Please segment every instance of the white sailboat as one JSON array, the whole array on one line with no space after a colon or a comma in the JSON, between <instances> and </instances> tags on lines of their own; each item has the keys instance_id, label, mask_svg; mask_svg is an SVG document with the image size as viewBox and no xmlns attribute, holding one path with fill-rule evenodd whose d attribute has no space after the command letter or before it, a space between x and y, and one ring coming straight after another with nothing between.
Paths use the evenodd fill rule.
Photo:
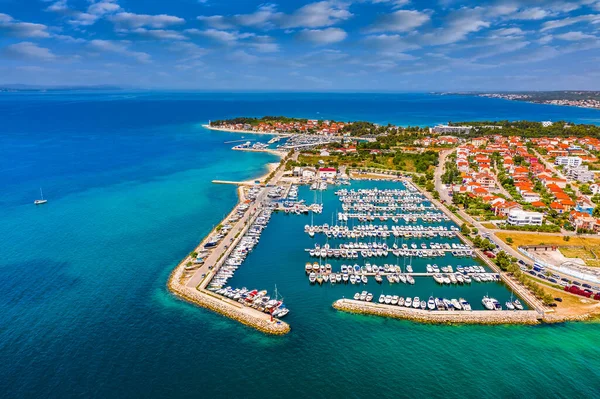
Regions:
<instances>
[{"instance_id":1,"label":"white sailboat","mask_svg":"<svg viewBox=\"0 0 600 399\"><path fill-rule=\"evenodd\" d=\"M38 199L34 201L35 206L36 205L39 205L47 203L47 200L43 198L43 194L42 189L41 187L40 190L41 199Z\"/></svg>"}]
</instances>

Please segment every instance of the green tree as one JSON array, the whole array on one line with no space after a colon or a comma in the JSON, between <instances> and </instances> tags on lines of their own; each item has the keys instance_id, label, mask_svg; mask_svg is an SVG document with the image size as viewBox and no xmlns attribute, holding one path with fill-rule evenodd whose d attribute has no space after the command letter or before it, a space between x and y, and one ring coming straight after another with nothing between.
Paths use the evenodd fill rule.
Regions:
<instances>
[{"instance_id":1,"label":"green tree","mask_svg":"<svg viewBox=\"0 0 600 399\"><path fill-rule=\"evenodd\" d=\"M461 233L464 235L468 235L472 232L471 231L467 224L465 223L464 222L461 226Z\"/></svg>"}]
</instances>

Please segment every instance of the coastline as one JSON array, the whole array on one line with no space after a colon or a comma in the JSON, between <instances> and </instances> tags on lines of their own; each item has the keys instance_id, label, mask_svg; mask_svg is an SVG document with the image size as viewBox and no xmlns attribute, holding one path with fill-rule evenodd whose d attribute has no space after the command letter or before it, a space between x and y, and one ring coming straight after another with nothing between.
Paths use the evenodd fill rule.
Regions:
<instances>
[{"instance_id":1,"label":"coastline","mask_svg":"<svg viewBox=\"0 0 600 399\"><path fill-rule=\"evenodd\" d=\"M203 266L194 271L191 276L187 275L186 265L194 260L189 254L180 261L170 274L167 283L167 287L170 293L179 298L195 305L205 308L269 335L283 335L289 333L291 329L287 323L251 308L242 305L227 298L221 297L205 289L206 285L219 267L219 263L224 260L226 253L230 251L244 235L242 230L232 239L228 250L221 253L210 271L201 276L201 280L197 283L191 284L191 281ZM246 182L240 182L237 190L238 200L231 210L219 224L223 225L229 219L244 200L243 185L253 185L256 180L262 181L275 172L284 164L280 163L267 163L268 173ZM239 227L240 223L247 228L260 213L258 205L255 204L254 214L249 209L247 214L234 225ZM217 232L217 226L206 235L193 251L200 252L211 236ZM227 235L222 241L226 242ZM235 230L231 229L230 235Z\"/></svg>"},{"instance_id":2,"label":"coastline","mask_svg":"<svg viewBox=\"0 0 600 399\"><path fill-rule=\"evenodd\" d=\"M274 131L270 132L262 132L243 130L230 129L218 127L214 127L203 123L202 127L211 130L228 132L235 133L251 134L260 135L274 135L278 136L287 137L291 136L293 134L286 133L282 133Z\"/></svg>"}]
</instances>

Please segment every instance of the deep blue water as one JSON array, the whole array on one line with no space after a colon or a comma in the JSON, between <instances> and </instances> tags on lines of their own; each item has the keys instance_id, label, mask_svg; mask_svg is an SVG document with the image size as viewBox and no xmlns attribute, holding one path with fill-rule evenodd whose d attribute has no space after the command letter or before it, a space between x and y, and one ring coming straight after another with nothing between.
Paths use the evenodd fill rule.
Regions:
<instances>
[{"instance_id":1,"label":"deep blue water","mask_svg":"<svg viewBox=\"0 0 600 399\"><path fill-rule=\"evenodd\" d=\"M247 285L277 283L292 310L289 317L293 332L284 337L268 337L241 325L173 298L164 287L171 269L229 210L236 200L234 187L210 184L213 179L246 179L262 174L273 157L264 154L233 152L225 141L240 139L238 134L206 131L199 126L211 119L245 115L282 115L418 125L470 119L529 119L600 123L599 111L468 97L433 96L424 94L227 94L161 93L82 93L0 94L0 362L0 383L5 397L226 397L251 395L265 397L517 397L595 397L600 390L600 350L596 344L599 328L594 322L531 327L434 326L339 313L331 309L331 302L344 293L336 287L309 287L303 270L306 256L295 252L310 240L298 231L308 220L276 215L258 247L234 278ZM38 196L42 186L49 204L37 208L31 204ZM281 243L279 254L266 243L270 241Z\"/></svg>"}]
</instances>

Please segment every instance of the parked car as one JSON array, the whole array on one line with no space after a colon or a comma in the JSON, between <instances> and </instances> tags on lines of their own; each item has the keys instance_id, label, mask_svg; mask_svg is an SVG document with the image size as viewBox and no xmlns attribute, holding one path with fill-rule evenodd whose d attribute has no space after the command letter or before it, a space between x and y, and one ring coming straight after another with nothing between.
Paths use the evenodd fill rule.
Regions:
<instances>
[{"instance_id":1,"label":"parked car","mask_svg":"<svg viewBox=\"0 0 600 399\"><path fill-rule=\"evenodd\" d=\"M554 298L554 300L558 302L562 302L562 298L558 297Z\"/></svg>"},{"instance_id":2,"label":"parked car","mask_svg":"<svg viewBox=\"0 0 600 399\"><path fill-rule=\"evenodd\" d=\"M552 283L557 283L557 280L553 278L548 278L548 281Z\"/></svg>"},{"instance_id":3,"label":"parked car","mask_svg":"<svg viewBox=\"0 0 600 399\"><path fill-rule=\"evenodd\" d=\"M572 284L577 286L581 286L581 283L575 280L571 282L573 283Z\"/></svg>"},{"instance_id":4,"label":"parked car","mask_svg":"<svg viewBox=\"0 0 600 399\"><path fill-rule=\"evenodd\" d=\"M526 263L522 260L518 260L518 263L521 265L526 266Z\"/></svg>"},{"instance_id":5,"label":"parked car","mask_svg":"<svg viewBox=\"0 0 600 399\"><path fill-rule=\"evenodd\" d=\"M535 271L531 270L530 270L527 272L533 276L537 276L537 273Z\"/></svg>"},{"instance_id":6,"label":"parked car","mask_svg":"<svg viewBox=\"0 0 600 399\"><path fill-rule=\"evenodd\" d=\"M590 284L584 283L581 285L586 288L590 288L590 289L592 288Z\"/></svg>"}]
</instances>

